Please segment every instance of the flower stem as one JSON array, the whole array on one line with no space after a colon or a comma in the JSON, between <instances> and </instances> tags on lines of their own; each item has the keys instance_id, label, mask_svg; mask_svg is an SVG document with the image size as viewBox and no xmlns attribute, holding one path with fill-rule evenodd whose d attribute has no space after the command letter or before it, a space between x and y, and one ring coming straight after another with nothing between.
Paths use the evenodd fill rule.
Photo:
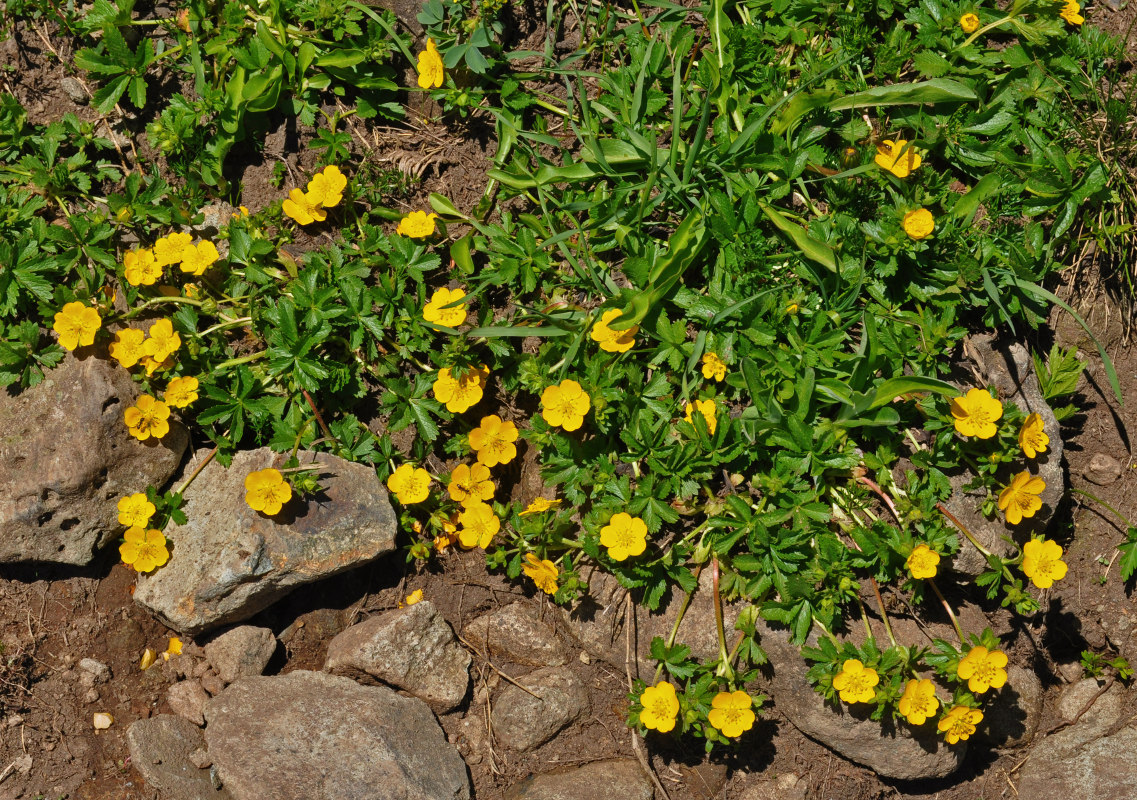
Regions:
<instances>
[{"instance_id":1,"label":"flower stem","mask_svg":"<svg viewBox=\"0 0 1137 800\"><path fill-rule=\"evenodd\" d=\"M733 683L735 676L730 657L726 647L722 601L719 586L720 573L717 555L712 554L712 570L713 596L716 625L716 631L718 639L720 664L715 675L725 678L728 682Z\"/></svg>"},{"instance_id":2,"label":"flower stem","mask_svg":"<svg viewBox=\"0 0 1137 800\"><path fill-rule=\"evenodd\" d=\"M985 558L991 557L993 554L979 543L973 535L965 525L941 503L937 503L935 507L957 527Z\"/></svg>"},{"instance_id":3,"label":"flower stem","mask_svg":"<svg viewBox=\"0 0 1137 800\"><path fill-rule=\"evenodd\" d=\"M929 578L928 582L939 599L945 610L950 620L959 640L962 646L964 639L962 630L954 613L933 579Z\"/></svg>"},{"instance_id":4,"label":"flower stem","mask_svg":"<svg viewBox=\"0 0 1137 800\"><path fill-rule=\"evenodd\" d=\"M693 573L696 580L696 585L691 591L686 593L678 612L674 623L666 641L666 646L668 650L673 646L680 626L694 594L698 587L698 581L703 565L698 565ZM658 666L652 684L657 684L662 674L663 668L663 663Z\"/></svg>"},{"instance_id":5,"label":"flower stem","mask_svg":"<svg viewBox=\"0 0 1137 800\"><path fill-rule=\"evenodd\" d=\"M176 491L176 494L182 494L196 478L200 473L210 462L218 452L219 445L215 445L214 447L181 485Z\"/></svg>"}]
</instances>

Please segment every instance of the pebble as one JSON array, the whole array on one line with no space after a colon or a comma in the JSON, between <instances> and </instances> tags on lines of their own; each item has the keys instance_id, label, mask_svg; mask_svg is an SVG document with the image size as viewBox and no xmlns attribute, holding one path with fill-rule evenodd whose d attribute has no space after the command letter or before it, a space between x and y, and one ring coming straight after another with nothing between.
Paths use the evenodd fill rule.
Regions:
<instances>
[{"instance_id":1,"label":"pebble","mask_svg":"<svg viewBox=\"0 0 1137 800\"><path fill-rule=\"evenodd\" d=\"M88 102L88 94L82 83L74 77L65 77L60 82L60 87L63 91L72 101L78 105L86 105Z\"/></svg>"},{"instance_id":2,"label":"pebble","mask_svg":"<svg viewBox=\"0 0 1137 800\"><path fill-rule=\"evenodd\" d=\"M1117 459L1104 453L1097 453L1091 459L1083 475L1089 481L1100 486L1105 486L1113 483L1120 479L1123 469L1122 463Z\"/></svg>"}]
</instances>

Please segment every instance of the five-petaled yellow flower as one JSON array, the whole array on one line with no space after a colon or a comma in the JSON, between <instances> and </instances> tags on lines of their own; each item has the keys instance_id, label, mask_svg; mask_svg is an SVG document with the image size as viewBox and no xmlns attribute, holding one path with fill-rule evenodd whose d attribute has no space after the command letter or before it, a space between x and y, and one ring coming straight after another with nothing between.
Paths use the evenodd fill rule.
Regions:
<instances>
[{"instance_id":1,"label":"five-petaled yellow flower","mask_svg":"<svg viewBox=\"0 0 1137 800\"><path fill-rule=\"evenodd\" d=\"M1084 16L1080 13L1081 7L1079 3L1074 0L1068 0L1059 15L1069 23L1075 25L1082 25L1085 20Z\"/></svg>"},{"instance_id":2,"label":"five-petaled yellow flower","mask_svg":"<svg viewBox=\"0 0 1137 800\"><path fill-rule=\"evenodd\" d=\"M639 699L643 710L639 713L639 718L644 727L665 733L674 729L680 706L675 688L671 683L664 681L644 690Z\"/></svg>"},{"instance_id":3,"label":"five-petaled yellow flower","mask_svg":"<svg viewBox=\"0 0 1137 800\"><path fill-rule=\"evenodd\" d=\"M404 217L397 226L396 233L409 238L424 238L433 235L435 231L435 221L438 215L420 210L416 210Z\"/></svg>"},{"instance_id":4,"label":"five-petaled yellow flower","mask_svg":"<svg viewBox=\"0 0 1137 800\"><path fill-rule=\"evenodd\" d=\"M959 21L960 26L965 33L968 34L974 33L980 26L980 19L976 14L968 12L962 15Z\"/></svg>"},{"instance_id":5,"label":"five-petaled yellow flower","mask_svg":"<svg viewBox=\"0 0 1137 800\"><path fill-rule=\"evenodd\" d=\"M490 471L488 467L480 462L472 465L461 464L452 471L448 491L451 498L464 505L468 505L472 503L489 501L493 498L495 487L490 477Z\"/></svg>"},{"instance_id":6,"label":"five-petaled yellow flower","mask_svg":"<svg viewBox=\"0 0 1137 800\"><path fill-rule=\"evenodd\" d=\"M1028 458L1034 459L1040 453L1046 450L1049 443L1049 438L1044 429L1044 424L1040 415L1036 412L1030 414L1024 422L1017 439L1023 452Z\"/></svg>"},{"instance_id":7,"label":"five-petaled yellow flower","mask_svg":"<svg viewBox=\"0 0 1137 800\"><path fill-rule=\"evenodd\" d=\"M458 517L462 527L459 531L459 540L462 546L467 548L480 547L484 549L489 546L494 536L500 528L500 520L489 505L484 503L472 503L464 508Z\"/></svg>"},{"instance_id":8,"label":"five-petaled yellow flower","mask_svg":"<svg viewBox=\"0 0 1137 800\"><path fill-rule=\"evenodd\" d=\"M141 441L151 438L160 439L169 432L169 426L168 419L171 411L166 404L149 395L143 394L138 399L135 405L124 410L124 419L130 434Z\"/></svg>"},{"instance_id":9,"label":"five-petaled yellow flower","mask_svg":"<svg viewBox=\"0 0 1137 800\"><path fill-rule=\"evenodd\" d=\"M279 471L273 468L267 468L262 470L250 472L246 477L244 483L246 491L246 502L253 510L261 512L269 516L277 514L292 497L292 489Z\"/></svg>"},{"instance_id":10,"label":"five-petaled yellow flower","mask_svg":"<svg viewBox=\"0 0 1137 800\"><path fill-rule=\"evenodd\" d=\"M121 498L117 505L119 523L127 527L145 527L156 511L156 507L148 499L145 493L136 493Z\"/></svg>"},{"instance_id":11,"label":"five-petaled yellow flower","mask_svg":"<svg viewBox=\"0 0 1137 800\"><path fill-rule=\"evenodd\" d=\"M490 415L482 418L479 427L469 433L469 445L476 453L477 461L489 468L512 461L517 455L516 443L519 434L514 422L504 421L497 415Z\"/></svg>"},{"instance_id":12,"label":"five-petaled yellow flower","mask_svg":"<svg viewBox=\"0 0 1137 800\"><path fill-rule=\"evenodd\" d=\"M693 403L687 403L685 410L685 421L690 424L694 424L692 415L696 407L704 419L709 434L713 435L717 427L717 414L715 404L711 398L704 400L697 400Z\"/></svg>"},{"instance_id":13,"label":"five-petaled yellow flower","mask_svg":"<svg viewBox=\"0 0 1137 800\"><path fill-rule=\"evenodd\" d=\"M321 198L297 188L293 188L290 192L288 197L283 201L282 208L283 213L301 225L306 225L316 221L325 221L327 212L322 209Z\"/></svg>"},{"instance_id":14,"label":"five-petaled yellow flower","mask_svg":"<svg viewBox=\"0 0 1137 800\"><path fill-rule=\"evenodd\" d=\"M417 81L419 88L424 89L438 88L442 86L444 75L444 65L440 54L433 39L428 37L425 49L419 53L417 70L419 75Z\"/></svg>"},{"instance_id":15,"label":"five-petaled yellow flower","mask_svg":"<svg viewBox=\"0 0 1137 800\"><path fill-rule=\"evenodd\" d=\"M936 696L934 683L929 679L917 680L913 679L908 681L903 695L898 704L898 709L911 725L922 725L929 718L935 715L939 707L939 701Z\"/></svg>"},{"instance_id":16,"label":"five-petaled yellow flower","mask_svg":"<svg viewBox=\"0 0 1137 800\"><path fill-rule=\"evenodd\" d=\"M614 515L606 526L601 529L600 541L601 545L607 548L609 556L616 561L622 561L629 557L639 556L646 550L647 525L641 518L632 516L625 512L621 512Z\"/></svg>"},{"instance_id":17,"label":"five-petaled yellow flower","mask_svg":"<svg viewBox=\"0 0 1137 800\"><path fill-rule=\"evenodd\" d=\"M130 285L153 285L162 274L162 268L158 266L153 252L147 249L127 251L123 258L125 276Z\"/></svg>"},{"instance_id":18,"label":"five-petaled yellow flower","mask_svg":"<svg viewBox=\"0 0 1137 800\"><path fill-rule=\"evenodd\" d=\"M180 271L197 276L201 276L213 264L219 259L220 255L215 245L210 241L203 240L195 246L191 245L185 248L180 266Z\"/></svg>"},{"instance_id":19,"label":"five-petaled yellow flower","mask_svg":"<svg viewBox=\"0 0 1137 800\"><path fill-rule=\"evenodd\" d=\"M522 511L518 514L521 516L543 513L555 507L560 505L561 501L556 499L552 500L541 497L537 497Z\"/></svg>"},{"instance_id":20,"label":"five-petaled yellow flower","mask_svg":"<svg viewBox=\"0 0 1137 800\"><path fill-rule=\"evenodd\" d=\"M925 208L920 208L907 213L902 220L903 229L910 238L917 240L923 239L931 235L935 226L934 218L931 212Z\"/></svg>"},{"instance_id":21,"label":"five-petaled yellow flower","mask_svg":"<svg viewBox=\"0 0 1137 800\"><path fill-rule=\"evenodd\" d=\"M164 535L156 529L146 529L136 526L128 529L124 534L124 542L119 546L120 556L125 564L132 566L139 573L149 572L167 563L169 555Z\"/></svg>"},{"instance_id":22,"label":"five-petaled yellow flower","mask_svg":"<svg viewBox=\"0 0 1137 800\"><path fill-rule=\"evenodd\" d=\"M199 380L195 377L189 376L171 379L163 395L164 402L171 407L182 408L186 407L198 399Z\"/></svg>"},{"instance_id":23,"label":"five-petaled yellow flower","mask_svg":"<svg viewBox=\"0 0 1137 800\"><path fill-rule=\"evenodd\" d=\"M77 301L73 301L64 305L61 311L55 314L53 328L59 335L59 344L67 350L74 350L79 346L87 346L93 344L95 333L100 329L102 321L96 309Z\"/></svg>"},{"instance_id":24,"label":"five-petaled yellow flower","mask_svg":"<svg viewBox=\"0 0 1137 800\"><path fill-rule=\"evenodd\" d=\"M431 299L423 309L423 317L426 321L438 324L446 327L455 328L464 323L467 317L466 304L451 305L466 297L465 292L461 289L438 288L432 295Z\"/></svg>"},{"instance_id":25,"label":"five-petaled yellow flower","mask_svg":"<svg viewBox=\"0 0 1137 800\"><path fill-rule=\"evenodd\" d=\"M523 572L534 581L538 588L545 593L551 595L556 593L558 586L558 570L553 561L539 559L534 553L526 553L526 564L522 566Z\"/></svg>"},{"instance_id":26,"label":"five-petaled yellow flower","mask_svg":"<svg viewBox=\"0 0 1137 800\"><path fill-rule=\"evenodd\" d=\"M704 378L709 380L713 378L716 382L721 382L725 377L727 370L726 365L715 352L706 352L703 357L702 362L702 373Z\"/></svg>"},{"instance_id":27,"label":"five-petaled yellow flower","mask_svg":"<svg viewBox=\"0 0 1137 800\"><path fill-rule=\"evenodd\" d=\"M1025 544L1023 548L1023 560L1021 566L1022 571L1032 582L1037 587L1043 589L1051 587L1053 583L1064 578L1067 573L1068 568L1066 563L1062 561L1063 550L1055 541L1043 539L1033 539Z\"/></svg>"},{"instance_id":28,"label":"five-petaled yellow flower","mask_svg":"<svg viewBox=\"0 0 1137 800\"><path fill-rule=\"evenodd\" d=\"M155 265L159 270L165 266L179 263L183 260L187 248L192 247L192 237L189 233L176 232L160 238L156 241L153 247L153 252L155 260Z\"/></svg>"},{"instance_id":29,"label":"five-petaled yellow flower","mask_svg":"<svg viewBox=\"0 0 1137 800\"><path fill-rule=\"evenodd\" d=\"M158 363L163 362L179 349L182 343L179 334L174 331L171 320L167 319L160 319L149 328L149 338L142 344L144 353Z\"/></svg>"},{"instance_id":30,"label":"five-petaled yellow flower","mask_svg":"<svg viewBox=\"0 0 1137 800\"><path fill-rule=\"evenodd\" d=\"M1042 477L1034 476L1025 470L1015 475L1010 484L1000 492L998 500L998 509L1005 511L1006 521L1012 525L1016 525L1024 518L1031 518L1042 506L1042 501L1039 495L1045 490L1046 485Z\"/></svg>"},{"instance_id":31,"label":"five-petaled yellow flower","mask_svg":"<svg viewBox=\"0 0 1137 800\"><path fill-rule=\"evenodd\" d=\"M977 724L983 719L982 711L975 709L958 705L950 709L946 715L937 723L938 730L945 733L946 740L950 744L954 744L961 740L966 740L975 732Z\"/></svg>"},{"instance_id":32,"label":"five-petaled yellow flower","mask_svg":"<svg viewBox=\"0 0 1137 800\"><path fill-rule=\"evenodd\" d=\"M840 699L847 703L872 702L875 697L874 687L879 683L879 676L875 669L866 667L859 659L846 659L843 664L841 671L833 678L832 685L839 693Z\"/></svg>"},{"instance_id":33,"label":"five-petaled yellow flower","mask_svg":"<svg viewBox=\"0 0 1137 800\"><path fill-rule=\"evenodd\" d=\"M635 335L638 331L638 326L634 325L622 330L614 330L608 326L623 313L621 309L609 309L603 313L602 318L593 325L590 335L592 339L600 344L601 349L607 352L623 353L633 347Z\"/></svg>"},{"instance_id":34,"label":"five-petaled yellow flower","mask_svg":"<svg viewBox=\"0 0 1137 800\"><path fill-rule=\"evenodd\" d=\"M386 484L388 489L396 496L400 503L406 505L422 502L429 496L430 474L424 469L416 467L409 463L404 463L389 475Z\"/></svg>"},{"instance_id":35,"label":"five-petaled yellow flower","mask_svg":"<svg viewBox=\"0 0 1137 800\"><path fill-rule=\"evenodd\" d=\"M921 157L914 147L909 145L907 140L900 139L898 140L885 140L879 145L874 161L878 166L900 178L906 178L921 165L922 161Z\"/></svg>"},{"instance_id":36,"label":"five-petaled yellow flower","mask_svg":"<svg viewBox=\"0 0 1137 800\"><path fill-rule=\"evenodd\" d=\"M752 728L755 720L755 714L752 709L753 699L744 691L724 692L719 692L712 700L712 709L708 714L708 721L726 737L733 738Z\"/></svg>"},{"instance_id":37,"label":"five-petaled yellow flower","mask_svg":"<svg viewBox=\"0 0 1137 800\"><path fill-rule=\"evenodd\" d=\"M584 417L591 408L591 398L576 380L566 379L557 384L549 386L543 390L541 398L541 415L548 424L561 427L567 431L575 431L581 427Z\"/></svg>"},{"instance_id":38,"label":"five-petaled yellow flower","mask_svg":"<svg viewBox=\"0 0 1137 800\"><path fill-rule=\"evenodd\" d=\"M307 195L309 199L319 202L325 208L334 207L340 203L347 184L347 177L334 165L328 165L319 173L312 177L307 185Z\"/></svg>"},{"instance_id":39,"label":"five-petaled yellow flower","mask_svg":"<svg viewBox=\"0 0 1137 800\"><path fill-rule=\"evenodd\" d=\"M1008 662L1007 656L1000 650L988 650L985 646L976 645L958 662L957 675L962 680L967 680L969 691L980 695L991 688L999 689L1007 682L1007 674L1005 668Z\"/></svg>"},{"instance_id":40,"label":"five-petaled yellow flower","mask_svg":"<svg viewBox=\"0 0 1137 800\"><path fill-rule=\"evenodd\" d=\"M482 399L485 385L489 375L489 368L483 365L479 368L472 368L465 370L452 370L448 368L441 369L432 387L436 398L441 402L453 413L463 413Z\"/></svg>"},{"instance_id":41,"label":"five-petaled yellow flower","mask_svg":"<svg viewBox=\"0 0 1137 800\"><path fill-rule=\"evenodd\" d=\"M965 395L952 399L951 409L955 430L963 436L973 436L980 439L992 438L997 432L996 422L1002 417L1003 409L1001 402L990 394L987 390L972 387Z\"/></svg>"},{"instance_id":42,"label":"five-petaled yellow flower","mask_svg":"<svg viewBox=\"0 0 1137 800\"><path fill-rule=\"evenodd\" d=\"M145 355L143 343L146 334L140 330L132 328L126 328L115 333L115 339L109 346L109 354L119 362L121 366L128 369L136 365Z\"/></svg>"},{"instance_id":43,"label":"five-petaled yellow flower","mask_svg":"<svg viewBox=\"0 0 1137 800\"><path fill-rule=\"evenodd\" d=\"M932 550L925 544L919 544L914 549L906 561L906 566L914 578L921 579L933 578L937 572L937 566L940 560L939 554Z\"/></svg>"}]
</instances>

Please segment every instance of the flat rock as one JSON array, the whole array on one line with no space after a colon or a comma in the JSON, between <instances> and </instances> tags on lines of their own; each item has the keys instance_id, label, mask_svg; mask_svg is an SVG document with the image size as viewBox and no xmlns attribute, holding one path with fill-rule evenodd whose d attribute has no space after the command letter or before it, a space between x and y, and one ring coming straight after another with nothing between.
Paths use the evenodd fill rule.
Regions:
<instances>
[{"instance_id":1,"label":"flat rock","mask_svg":"<svg viewBox=\"0 0 1137 800\"><path fill-rule=\"evenodd\" d=\"M552 628L539 620L531 606L520 601L475 618L463 629L463 638L470 646L483 650L487 649L495 657L530 666L561 666L567 662L567 654L563 645Z\"/></svg>"},{"instance_id":2,"label":"flat rock","mask_svg":"<svg viewBox=\"0 0 1137 800\"><path fill-rule=\"evenodd\" d=\"M241 677L261 675L274 654L277 646L276 638L270 629L256 626L240 626L219 636L204 647L206 657L224 683L231 683Z\"/></svg>"},{"instance_id":3,"label":"flat rock","mask_svg":"<svg viewBox=\"0 0 1137 800\"><path fill-rule=\"evenodd\" d=\"M214 767L234 800L408 800L468 800L471 794L465 764L445 736L426 703L380 686L362 686L349 679L320 672L296 671L284 675L241 678L205 706L205 737Z\"/></svg>"},{"instance_id":4,"label":"flat rock","mask_svg":"<svg viewBox=\"0 0 1137 800\"><path fill-rule=\"evenodd\" d=\"M133 599L180 633L195 634L251 617L298 586L327 578L368 562L393 549L397 523L385 489L370 466L350 463L328 454L299 453L300 464L317 464L317 476L324 489L317 497L303 499L296 496L273 518L251 509L245 501L244 479L249 472L283 464L284 457L264 448L235 454L229 469L214 460L205 467L186 494L186 524L167 531L175 544L169 563L155 572L139 577Z\"/></svg>"},{"instance_id":5,"label":"flat rock","mask_svg":"<svg viewBox=\"0 0 1137 800\"><path fill-rule=\"evenodd\" d=\"M737 800L805 800L810 783L793 773L786 773L774 778L770 778L763 776L755 776L759 779L754 783L747 784Z\"/></svg>"},{"instance_id":6,"label":"flat rock","mask_svg":"<svg viewBox=\"0 0 1137 800\"><path fill-rule=\"evenodd\" d=\"M167 702L174 713L178 716L198 726L204 726L203 708L210 697L198 680L184 680L174 684L167 690Z\"/></svg>"},{"instance_id":7,"label":"flat rock","mask_svg":"<svg viewBox=\"0 0 1137 800\"><path fill-rule=\"evenodd\" d=\"M499 744L520 752L532 750L548 741L566 726L580 719L588 708L588 692L584 685L569 668L551 667L537 670L517 680L527 691L514 684L506 684L504 689L494 701L491 715L494 733Z\"/></svg>"},{"instance_id":8,"label":"flat rock","mask_svg":"<svg viewBox=\"0 0 1137 800\"><path fill-rule=\"evenodd\" d=\"M163 800L230 800L232 795L224 788L214 788L209 771L197 768L192 762L190 755L204 745L203 733L197 726L178 716L160 715L132 723L125 733L132 763L148 785L161 793Z\"/></svg>"},{"instance_id":9,"label":"flat rock","mask_svg":"<svg viewBox=\"0 0 1137 800\"><path fill-rule=\"evenodd\" d=\"M451 710L464 700L469 688L471 655L458 644L451 628L430 601L421 601L413 605L381 614L344 630L329 643L324 669L330 672L352 676L364 673L419 697L441 711Z\"/></svg>"},{"instance_id":10,"label":"flat rock","mask_svg":"<svg viewBox=\"0 0 1137 800\"><path fill-rule=\"evenodd\" d=\"M567 770L533 776L505 791L504 800L598 800L652 800L654 790L652 784L634 759L614 759L594 762Z\"/></svg>"},{"instance_id":11,"label":"flat rock","mask_svg":"<svg viewBox=\"0 0 1137 800\"><path fill-rule=\"evenodd\" d=\"M94 353L97 345L79 349L82 359L68 353L58 367L48 372L41 383L14 396L0 388L0 562L41 561L80 565L89 564L95 552L119 536L124 528L118 523L117 502L122 496L144 491L148 485L163 487L178 467L188 443L187 430L172 418L169 433L161 440L139 441L131 436L124 422L124 410L134 404L138 391L128 371Z\"/></svg>"},{"instance_id":12,"label":"flat rock","mask_svg":"<svg viewBox=\"0 0 1137 800\"><path fill-rule=\"evenodd\" d=\"M937 735L935 724L929 724L916 728L901 722L891 725L856 716L844 705L837 708L826 703L807 680L807 666L798 649L789 642L786 632L773 630L759 621L762 646L769 658L773 673L769 686L776 708L801 732L850 760L869 768L883 777L898 780L916 780L948 776L960 766L965 750L963 745L948 747Z\"/></svg>"}]
</instances>

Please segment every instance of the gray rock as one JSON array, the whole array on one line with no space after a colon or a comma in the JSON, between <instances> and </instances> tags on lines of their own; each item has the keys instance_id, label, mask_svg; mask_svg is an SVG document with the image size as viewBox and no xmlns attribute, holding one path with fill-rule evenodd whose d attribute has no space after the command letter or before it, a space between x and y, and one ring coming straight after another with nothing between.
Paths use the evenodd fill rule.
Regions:
<instances>
[{"instance_id":1,"label":"gray rock","mask_svg":"<svg viewBox=\"0 0 1137 800\"><path fill-rule=\"evenodd\" d=\"M1125 711L1125 691L1119 683L1115 683L1100 695L1104 682L1094 678L1086 678L1066 688L1058 704L1058 714L1062 720L1073 721L1082 712L1077 722L1049 736L1045 741L1053 746L1072 751L1107 733L1120 722Z\"/></svg>"},{"instance_id":2,"label":"gray rock","mask_svg":"<svg viewBox=\"0 0 1137 800\"><path fill-rule=\"evenodd\" d=\"M231 795L224 788L215 789L210 779L210 772L195 767L190 757L193 752L202 747L204 740L200 729L185 719L170 715L161 715L133 722L127 730L126 737L133 765L143 777L148 785L162 793L163 800L230 800Z\"/></svg>"},{"instance_id":3,"label":"gray rock","mask_svg":"<svg viewBox=\"0 0 1137 800\"><path fill-rule=\"evenodd\" d=\"M275 652L277 643L273 632L267 628L252 626L241 626L225 633L204 646L206 657L224 683L231 683L241 677L261 675Z\"/></svg>"},{"instance_id":4,"label":"gray rock","mask_svg":"<svg viewBox=\"0 0 1137 800\"><path fill-rule=\"evenodd\" d=\"M747 785L739 796L739 800L805 800L809 783L793 773L786 773L773 779L762 776L756 776L760 779L755 783Z\"/></svg>"},{"instance_id":5,"label":"gray rock","mask_svg":"<svg viewBox=\"0 0 1137 800\"><path fill-rule=\"evenodd\" d=\"M0 389L0 562L42 561L81 565L89 563L95 551L119 536L124 528L118 523L117 502L122 496L143 491L148 485L164 486L176 469L189 441L185 427L172 419L169 433L160 441L138 441L129 434L122 415L135 401L138 392L129 372L105 357L105 347L95 345L79 349L83 359L70 354L36 386L14 396Z\"/></svg>"},{"instance_id":6,"label":"gray rock","mask_svg":"<svg viewBox=\"0 0 1137 800\"><path fill-rule=\"evenodd\" d=\"M373 617L338 634L329 644L324 669L337 674L355 675L365 673L423 699L442 711L450 710L462 702L469 690L471 655L457 643L452 630L430 601L422 602Z\"/></svg>"},{"instance_id":7,"label":"gray rock","mask_svg":"<svg viewBox=\"0 0 1137 800\"><path fill-rule=\"evenodd\" d=\"M241 678L206 705L206 739L215 770L235 800L357 800L364 797L373 800L467 800L471 794L464 762L450 744L426 704L385 687L359 685L347 678L309 671L295 671L281 676Z\"/></svg>"},{"instance_id":8,"label":"gray rock","mask_svg":"<svg viewBox=\"0 0 1137 800\"><path fill-rule=\"evenodd\" d=\"M235 454L228 470L215 460L206 466L187 493L183 509L189 521L169 532L178 551L164 568L139 578L133 599L181 633L195 634L253 616L298 586L320 580L368 562L393 549L396 523L387 493L372 468L325 454L300 453L300 464L317 463L317 476L324 489L316 499L295 497L273 518L252 510L245 501L244 479L250 472L281 464L284 459L267 448Z\"/></svg>"},{"instance_id":9,"label":"gray rock","mask_svg":"<svg viewBox=\"0 0 1137 800\"><path fill-rule=\"evenodd\" d=\"M110 668L104 663L92 658L82 658L77 665L81 673L80 677L81 683L85 677L89 679L89 685L93 686L97 684L105 683L110 680L111 676Z\"/></svg>"},{"instance_id":10,"label":"gray rock","mask_svg":"<svg viewBox=\"0 0 1137 800\"><path fill-rule=\"evenodd\" d=\"M198 681L186 680L172 685L167 691L167 703L175 714L199 727L204 725L203 709L205 704L210 698L209 694L204 690Z\"/></svg>"},{"instance_id":11,"label":"gray rock","mask_svg":"<svg viewBox=\"0 0 1137 800\"><path fill-rule=\"evenodd\" d=\"M990 383L998 388L999 396L1004 403L1014 403L1026 414L1037 412L1042 418L1049 440L1048 449L1034 460L1016 459L1000 478L1005 483L1023 469L1044 479L1046 487L1041 496L1044 505L1035 515L1014 526L1007 525L1001 512L988 520L978 510L984 496L982 492L967 492L962 488L974 478L970 472L951 476L952 495L945 505L968 529L984 547L1000 556L1009 556L1014 548L1003 537L1010 537L1021 543L1029 539L1032 534L1042 534L1047 530L1059 502L1066 492L1067 484L1063 462L1064 449L1057 420L1042 394L1027 349L1015 342L996 351L992 347L993 336L981 334L968 337L966 348ZM960 534L961 549L952 559L952 568L961 574L973 577L987 569L985 557Z\"/></svg>"},{"instance_id":12,"label":"gray rock","mask_svg":"<svg viewBox=\"0 0 1137 800\"><path fill-rule=\"evenodd\" d=\"M634 759L614 759L594 762L585 765L558 772L533 776L505 791L504 800L618 800L652 800L654 790L652 784Z\"/></svg>"},{"instance_id":13,"label":"gray rock","mask_svg":"<svg viewBox=\"0 0 1137 800\"><path fill-rule=\"evenodd\" d=\"M1092 456L1088 465L1082 474L1086 479L1098 485L1103 486L1111 484L1120 479L1123 471L1123 465L1118 459L1103 453L1098 453Z\"/></svg>"},{"instance_id":14,"label":"gray rock","mask_svg":"<svg viewBox=\"0 0 1137 800\"><path fill-rule=\"evenodd\" d=\"M566 726L580 719L588 708L588 694L586 688L571 670L563 667L551 667L537 670L516 680L529 691L509 683L494 701L491 715L493 731L499 744L517 751L529 751L548 741Z\"/></svg>"},{"instance_id":15,"label":"gray rock","mask_svg":"<svg viewBox=\"0 0 1137 800\"><path fill-rule=\"evenodd\" d=\"M837 708L827 704L808 682L806 665L798 649L789 642L785 632L774 630L759 622L762 646L769 658L773 673L769 688L777 710L784 714L801 732L852 761L867 767L883 777L898 780L916 780L943 777L955 771L961 764L965 748L963 744L949 748L937 735L933 722L916 728L901 722L893 724L879 722L857 715L844 705Z\"/></svg>"},{"instance_id":16,"label":"gray rock","mask_svg":"<svg viewBox=\"0 0 1137 800\"><path fill-rule=\"evenodd\" d=\"M588 583L588 593L577 601L569 608L558 607L562 621L572 636L584 650L594 657L614 663L623 664L622 649L617 663L616 658L617 649L623 646L622 636L627 592L610 574L591 566L585 566L580 569L581 578Z\"/></svg>"},{"instance_id":17,"label":"gray rock","mask_svg":"<svg viewBox=\"0 0 1137 800\"><path fill-rule=\"evenodd\" d=\"M61 79L59 86L67 96L77 105L86 105L88 101L89 95L81 82L75 78L69 76Z\"/></svg>"},{"instance_id":18,"label":"gray rock","mask_svg":"<svg viewBox=\"0 0 1137 800\"><path fill-rule=\"evenodd\" d=\"M526 603L516 602L476 618L463 629L463 637L468 644L483 651L487 649L493 656L521 664L536 666L561 666L567 662L567 655L564 647L552 629L537 618L532 608Z\"/></svg>"},{"instance_id":19,"label":"gray rock","mask_svg":"<svg viewBox=\"0 0 1137 800\"><path fill-rule=\"evenodd\" d=\"M1043 689L1040 680L1035 672L1016 665L1007 666L1008 682L998 691L993 700L984 712L984 724L979 731L986 740L999 747L1015 748L1029 743L1037 731L1043 710Z\"/></svg>"}]
</instances>

